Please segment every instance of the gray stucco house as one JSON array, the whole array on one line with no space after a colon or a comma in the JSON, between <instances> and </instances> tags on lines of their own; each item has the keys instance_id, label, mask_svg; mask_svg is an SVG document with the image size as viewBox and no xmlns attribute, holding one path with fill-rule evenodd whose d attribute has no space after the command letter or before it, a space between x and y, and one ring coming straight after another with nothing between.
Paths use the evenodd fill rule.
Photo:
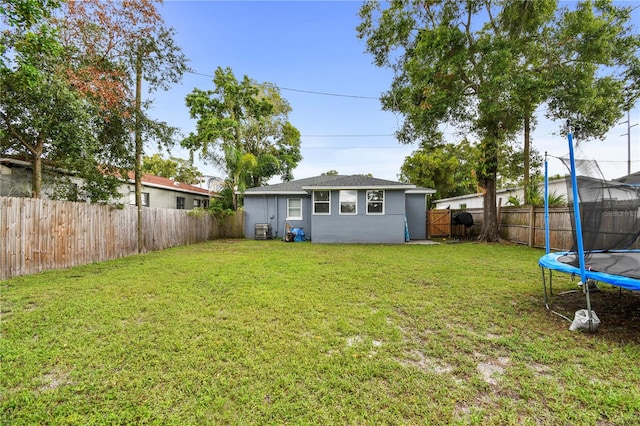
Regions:
<instances>
[{"instance_id":1,"label":"gray stucco house","mask_svg":"<svg viewBox=\"0 0 640 426\"><path fill-rule=\"evenodd\" d=\"M183 209L189 210L198 207L208 207L211 195L208 190L162 177L146 174L142 178L142 203L143 207L160 208ZM30 162L9 158L0 157L0 196L13 197L31 197L32 166ZM135 204L135 184L134 175L131 171L126 178L122 178L119 190L120 199L114 201L124 204ZM45 178L43 184L43 198L53 198L54 187L48 184ZM71 176L71 185L76 187L83 183L68 173L64 173ZM45 177L47 173L53 173L60 174L65 172L58 170L45 170Z\"/></svg>"},{"instance_id":2,"label":"gray stucco house","mask_svg":"<svg viewBox=\"0 0 640 426\"><path fill-rule=\"evenodd\" d=\"M303 228L306 239L316 243L373 243L400 244L406 242L406 232L411 240L426 239L426 197L436 191L432 189L421 188L408 184L359 175L348 176L339 175L335 176L320 176L249 189L244 192L245 238L257 238L257 230L269 226L273 238L283 238L287 224L292 228Z\"/></svg>"}]
</instances>

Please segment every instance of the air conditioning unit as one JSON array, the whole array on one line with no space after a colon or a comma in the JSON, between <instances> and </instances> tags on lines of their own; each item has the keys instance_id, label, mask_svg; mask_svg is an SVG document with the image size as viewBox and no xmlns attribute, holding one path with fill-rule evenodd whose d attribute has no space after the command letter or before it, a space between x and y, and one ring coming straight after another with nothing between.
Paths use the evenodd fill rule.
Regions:
<instances>
[{"instance_id":1,"label":"air conditioning unit","mask_svg":"<svg viewBox=\"0 0 640 426\"><path fill-rule=\"evenodd\" d=\"M258 240L264 240L271 239L273 238L272 233L272 229L271 224L255 224L255 239Z\"/></svg>"}]
</instances>

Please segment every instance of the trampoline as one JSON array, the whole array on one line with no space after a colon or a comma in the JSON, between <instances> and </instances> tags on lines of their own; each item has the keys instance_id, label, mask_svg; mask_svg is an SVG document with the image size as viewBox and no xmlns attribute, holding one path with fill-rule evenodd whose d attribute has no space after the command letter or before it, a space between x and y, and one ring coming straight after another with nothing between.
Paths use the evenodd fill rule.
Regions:
<instances>
[{"instance_id":1,"label":"trampoline","mask_svg":"<svg viewBox=\"0 0 640 426\"><path fill-rule=\"evenodd\" d=\"M640 250L630 250L628 251L605 251L589 253L585 262L585 278L613 285L634 291L640 291ZM558 252L556 253L550 253L540 258L539 263L541 267L580 277L581 273L578 257L575 252Z\"/></svg>"},{"instance_id":2,"label":"trampoline","mask_svg":"<svg viewBox=\"0 0 640 426\"><path fill-rule=\"evenodd\" d=\"M586 296L587 311L589 318L589 330L591 330L592 316L590 293L590 282L601 282L632 291L640 291L640 186L635 174L613 181L606 181L595 161L575 158L573 136L570 130L568 136L569 153L568 158L561 159L570 171L567 181L568 206L573 210L571 222L573 246L570 251L551 252L549 231L548 180L547 161L545 157L545 242L546 254L539 259L538 263L541 268L546 307L549 309L545 269L548 271L550 292L552 293L552 275L553 271L579 277L582 288ZM579 143L575 147L579 151Z\"/></svg>"}]
</instances>

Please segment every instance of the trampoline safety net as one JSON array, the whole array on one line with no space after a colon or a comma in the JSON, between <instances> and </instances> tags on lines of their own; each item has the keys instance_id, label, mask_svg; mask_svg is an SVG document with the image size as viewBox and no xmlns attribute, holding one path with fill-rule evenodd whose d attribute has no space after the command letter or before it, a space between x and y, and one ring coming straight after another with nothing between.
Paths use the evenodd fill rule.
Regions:
<instances>
[{"instance_id":1,"label":"trampoline safety net","mask_svg":"<svg viewBox=\"0 0 640 426\"><path fill-rule=\"evenodd\" d=\"M634 174L612 181L605 180L595 160L582 160L576 155L575 163L580 211L585 257L594 251L625 250L640 249L639 239L640 229L640 174ZM574 205L571 177L566 177L569 206L572 210ZM577 244L575 218L571 215L573 235L573 252L577 252ZM569 158L561 160L568 166Z\"/></svg>"}]
</instances>

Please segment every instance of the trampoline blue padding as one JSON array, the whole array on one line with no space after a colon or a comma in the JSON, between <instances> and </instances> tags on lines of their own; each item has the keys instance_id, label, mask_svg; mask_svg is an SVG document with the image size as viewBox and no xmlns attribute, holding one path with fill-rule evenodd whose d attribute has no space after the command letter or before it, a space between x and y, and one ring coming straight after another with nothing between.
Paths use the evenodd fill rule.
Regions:
<instances>
[{"instance_id":1,"label":"trampoline blue padding","mask_svg":"<svg viewBox=\"0 0 640 426\"><path fill-rule=\"evenodd\" d=\"M614 250L610 251L597 251L588 253L585 257L586 278L610 284L630 290L636 291L640 291L640 250ZM554 270L565 273L580 276L581 274L578 258L575 252L559 252L547 254L539 259L539 265L550 270Z\"/></svg>"}]
</instances>

